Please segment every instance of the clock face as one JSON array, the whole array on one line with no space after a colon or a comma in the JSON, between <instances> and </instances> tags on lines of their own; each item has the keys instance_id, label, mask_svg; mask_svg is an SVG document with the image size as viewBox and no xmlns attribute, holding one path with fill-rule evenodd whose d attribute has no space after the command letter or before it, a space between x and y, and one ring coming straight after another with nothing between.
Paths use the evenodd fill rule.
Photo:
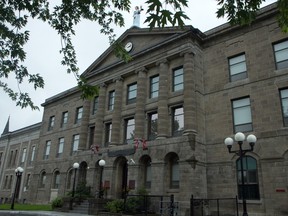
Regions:
<instances>
[{"instance_id":1,"label":"clock face","mask_svg":"<svg viewBox=\"0 0 288 216\"><path fill-rule=\"evenodd\" d=\"M128 52L130 52L132 50L133 46L132 42L128 42L125 46L125 50Z\"/></svg>"}]
</instances>

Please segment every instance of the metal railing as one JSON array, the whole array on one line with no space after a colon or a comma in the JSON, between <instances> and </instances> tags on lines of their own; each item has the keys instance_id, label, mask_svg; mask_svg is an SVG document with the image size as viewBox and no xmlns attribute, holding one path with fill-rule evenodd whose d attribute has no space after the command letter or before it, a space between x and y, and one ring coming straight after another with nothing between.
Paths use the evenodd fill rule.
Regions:
<instances>
[{"instance_id":1,"label":"metal railing","mask_svg":"<svg viewBox=\"0 0 288 216\"><path fill-rule=\"evenodd\" d=\"M125 212L129 212L129 211L131 207L129 203L133 202L135 206L136 203L135 209L137 214L142 214L146 216L150 214L157 214L163 216L177 216L178 214L178 202L174 202L174 195L167 196L155 195L127 195L125 198L124 204L124 208Z\"/></svg>"},{"instance_id":2,"label":"metal railing","mask_svg":"<svg viewBox=\"0 0 288 216\"><path fill-rule=\"evenodd\" d=\"M195 199L192 194L190 201L190 216L239 216L238 209L238 197L232 198L227 198L207 199Z\"/></svg>"}]
</instances>

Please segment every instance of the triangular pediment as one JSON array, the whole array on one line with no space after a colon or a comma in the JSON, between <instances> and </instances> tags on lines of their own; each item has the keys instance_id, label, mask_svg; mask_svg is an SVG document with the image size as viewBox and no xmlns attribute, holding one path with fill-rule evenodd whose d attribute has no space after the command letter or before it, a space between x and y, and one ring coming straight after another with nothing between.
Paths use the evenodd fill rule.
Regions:
<instances>
[{"instance_id":1,"label":"triangular pediment","mask_svg":"<svg viewBox=\"0 0 288 216\"><path fill-rule=\"evenodd\" d=\"M195 30L201 32L197 29L195 29L191 26L186 26L183 28L176 27L158 28L154 28L152 31L148 28L138 28L134 27L127 30L119 37L118 41L122 43L124 47L128 44L127 50L132 57L134 59L152 50L154 50L160 47L165 46L165 44L170 43L179 38L179 35L186 34ZM124 63L123 60L119 59L115 54L111 45L107 50L88 67L82 75L86 77L98 72L105 70L119 64Z\"/></svg>"}]
</instances>

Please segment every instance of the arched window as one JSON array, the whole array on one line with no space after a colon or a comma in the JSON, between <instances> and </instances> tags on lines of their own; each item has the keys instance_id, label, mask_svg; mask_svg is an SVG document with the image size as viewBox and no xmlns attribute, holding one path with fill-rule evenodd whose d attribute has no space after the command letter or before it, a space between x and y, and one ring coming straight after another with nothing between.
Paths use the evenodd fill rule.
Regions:
<instances>
[{"instance_id":1,"label":"arched window","mask_svg":"<svg viewBox=\"0 0 288 216\"><path fill-rule=\"evenodd\" d=\"M58 189L60 185L60 173L61 172L57 171L55 172L54 173L54 180L53 187L54 189Z\"/></svg>"},{"instance_id":2,"label":"arched window","mask_svg":"<svg viewBox=\"0 0 288 216\"><path fill-rule=\"evenodd\" d=\"M170 187L173 188L179 188L179 167L178 158L174 157L172 157L170 163L171 163L170 166L170 171L171 175L170 182Z\"/></svg>"},{"instance_id":3,"label":"arched window","mask_svg":"<svg viewBox=\"0 0 288 216\"><path fill-rule=\"evenodd\" d=\"M46 173L44 170L42 173L41 171L40 178L39 187L42 188L46 187L45 186L46 180Z\"/></svg>"},{"instance_id":4,"label":"arched window","mask_svg":"<svg viewBox=\"0 0 288 216\"><path fill-rule=\"evenodd\" d=\"M67 175L67 183L66 187L67 189L71 189L72 187L72 181L73 173L73 169L70 169L70 170Z\"/></svg>"},{"instance_id":5,"label":"arched window","mask_svg":"<svg viewBox=\"0 0 288 216\"><path fill-rule=\"evenodd\" d=\"M169 178L169 182L166 183L169 185L169 188L179 188L180 175L179 168L179 158L177 154L175 153L170 153L166 156L165 160L167 167L167 181Z\"/></svg>"},{"instance_id":6,"label":"arched window","mask_svg":"<svg viewBox=\"0 0 288 216\"><path fill-rule=\"evenodd\" d=\"M237 167L237 173L238 191L238 195L241 200L242 198L242 190L244 190L244 195L247 200L258 200L260 199L259 188L258 176L257 167L257 160L250 156L244 156L243 159L243 170L244 182L244 186L242 185L241 170L241 162L240 158L236 161Z\"/></svg>"}]
</instances>

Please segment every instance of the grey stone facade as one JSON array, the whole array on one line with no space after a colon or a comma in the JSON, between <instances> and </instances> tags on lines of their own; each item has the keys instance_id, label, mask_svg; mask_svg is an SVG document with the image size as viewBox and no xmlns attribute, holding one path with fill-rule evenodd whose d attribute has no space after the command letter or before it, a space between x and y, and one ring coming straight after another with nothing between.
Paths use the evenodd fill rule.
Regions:
<instances>
[{"instance_id":1,"label":"grey stone facade","mask_svg":"<svg viewBox=\"0 0 288 216\"><path fill-rule=\"evenodd\" d=\"M180 203L180 215L187 215L191 195L197 198L230 198L238 195L237 182L237 155L229 154L223 142L226 137L235 134L232 102L237 99L249 98L251 111L252 129L244 135L254 133L258 139L253 152L246 155L256 160L256 185L259 190L259 199L247 200L249 215L288 215L288 187L288 130L283 123L282 104L279 90L288 88L288 68L276 69L273 44L288 39L287 34L282 33L277 23L275 3L262 9L257 19L252 25L244 27L224 25L203 33L190 26L180 29L171 27L153 30L136 28L128 29L119 39L124 45L131 41L134 47L130 53L133 60L127 64L114 56L112 47L108 48L83 74L91 85L99 86L97 111L94 112L94 100L82 100L78 89L74 88L48 99L43 103L44 111L37 148L37 159L33 166L31 181L32 188L24 192L20 188L20 196L30 202L47 203L57 196L62 196L71 191L73 175L72 165L75 161L81 164L77 174L77 182L85 181L96 196L98 190L100 174L99 160L103 158L106 162L103 174L103 182L105 189L105 198L121 198L124 188L125 170L128 161L128 173L127 186L132 194L143 187L152 195L174 195L176 201ZM230 81L229 58L245 53L247 77L234 81ZM126 140L127 120L135 120L134 137L146 140L146 149L141 142ZM157 139L149 140L149 132L151 128L150 115L157 112ZM3 177L14 170L1 164L1 194L9 195L11 191L3 189ZM158 97L151 98L151 78L159 76L159 86ZM179 121L176 135L173 129L175 125L174 110L183 108L184 122ZM128 99L130 84L136 84L137 94L131 103ZM183 72L183 82L178 83L177 79L173 78L173 71L180 68ZM109 111L109 94L114 91L114 109ZM79 135L78 150L73 152L74 135ZM4 152L10 152L5 147L6 138L2 135L0 149ZM63 152L59 153L59 138L64 138ZM76 120L78 107L83 107L80 121ZM68 122L63 125L63 112L68 112ZM177 84L182 85L179 90L172 89ZM50 119L53 115L55 120L52 128ZM112 131L108 129L108 124L112 124ZM51 144L47 153L47 142ZM94 153L89 147L97 149ZM25 171L24 182L27 175Z\"/></svg>"}]
</instances>

